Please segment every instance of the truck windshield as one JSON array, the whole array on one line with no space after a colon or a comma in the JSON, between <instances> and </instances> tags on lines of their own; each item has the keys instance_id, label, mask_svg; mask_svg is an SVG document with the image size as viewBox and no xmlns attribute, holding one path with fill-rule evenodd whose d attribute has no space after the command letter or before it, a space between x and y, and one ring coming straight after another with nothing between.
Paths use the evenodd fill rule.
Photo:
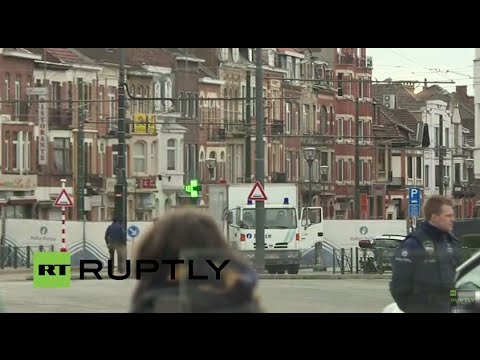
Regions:
<instances>
[{"instance_id":1,"label":"truck windshield","mask_svg":"<svg viewBox=\"0 0 480 360\"><path fill-rule=\"evenodd\" d=\"M292 229L297 228L297 218L296 209L292 208L266 208L265 211L266 213L265 228L270 229ZM243 219L240 224L240 227L250 229L255 229L255 221L256 209L244 209L243 214Z\"/></svg>"}]
</instances>

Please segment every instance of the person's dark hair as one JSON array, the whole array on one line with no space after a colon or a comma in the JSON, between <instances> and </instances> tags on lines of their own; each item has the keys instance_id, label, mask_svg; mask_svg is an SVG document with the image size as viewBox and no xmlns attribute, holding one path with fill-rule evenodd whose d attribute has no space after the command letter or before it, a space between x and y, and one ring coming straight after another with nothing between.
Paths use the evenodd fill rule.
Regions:
<instances>
[{"instance_id":1,"label":"person's dark hair","mask_svg":"<svg viewBox=\"0 0 480 360\"><path fill-rule=\"evenodd\" d=\"M117 217L113 217L112 221L113 223L117 223L118 222L118 218Z\"/></svg>"},{"instance_id":2,"label":"person's dark hair","mask_svg":"<svg viewBox=\"0 0 480 360\"><path fill-rule=\"evenodd\" d=\"M425 203L424 208L424 214L425 218L427 221L431 220L433 215L439 215L442 213L442 209L443 205L445 205L453 207L453 201L449 198L445 196L439 195L434 195L430 197L429 197Z\"/></svg>"},{"instance_id":3,"label":"person's dark hair","mask_svg":"<svg viewBox=\"0 0 480 360\"><path fill-rule=\"evenodd\" d=\"M180 259L182 252L189 250L214 249L219 250L224 254L226 259L231 259L237 262L247 264L246 260L228 244L215 221L208 215L197 210L189 209L179 209L165 215L156 221L144 236L135 243L132 258L134 263L137 260L173 260ZM154 273L142 273L142 278L138 283L133 296L134 299L138 296L145 290L161 283L171 283L170 278L170 265L161 265L159 270Z\"/></svg>"}]
</instances>

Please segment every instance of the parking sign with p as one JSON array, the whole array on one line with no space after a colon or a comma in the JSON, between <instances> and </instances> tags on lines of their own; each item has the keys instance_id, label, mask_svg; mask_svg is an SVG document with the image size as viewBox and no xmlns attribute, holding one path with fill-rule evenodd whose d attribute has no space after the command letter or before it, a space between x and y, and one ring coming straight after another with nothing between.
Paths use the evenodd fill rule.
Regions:
<instances>
[{"instance_id":1,"label":"parking sign with p","mask_svg":"<svg viewBox=\"0 0 480 360\"><path fill-rule=\"evenodd\" d=\"M412 187L408 189L410 193L409 196L409 200L410 204L415 205L420 205L420 188L416 187Z\"/></svg>"},{"instance_id":2,"label":"parking sign with p","mask_svg":"<svg viewBox=\"0 0 480 360\"><path fill-rule=\"evenodd\" d=\"M420 217L421 213L421 189L418 187L410 187L409 190L409 208L408 206L409 212L409 216L412 217Z\"/></svg>"}]
</instances>

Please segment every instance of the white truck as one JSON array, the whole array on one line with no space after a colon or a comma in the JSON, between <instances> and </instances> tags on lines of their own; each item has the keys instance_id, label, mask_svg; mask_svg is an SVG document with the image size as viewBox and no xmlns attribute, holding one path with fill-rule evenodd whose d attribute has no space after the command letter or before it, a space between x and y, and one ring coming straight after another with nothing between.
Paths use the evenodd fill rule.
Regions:
<instances>
[{"instance_id":1,"label":"white truck","mask_svg":"<svg viewBox=\"0 0 480 360\"><path fill-rule=\"evenodd\" d=\"M267 198L265 202L265 260L266 270L270 273L282 273L298 274L302 253L312 247L316 241L320 241L323 234L323 216L322 209L318 207L303 208L299 213L299 190L296 184L284 183L267 183L264 188ZM215 184L209 186L209 211L223 230L226 237L231 246L245 253L250 260L254 261L255 255L255 234L256 226L255 221L256 213L254 201L249 201L248 197L255 184Z\"/></svg>"}]
</instances>

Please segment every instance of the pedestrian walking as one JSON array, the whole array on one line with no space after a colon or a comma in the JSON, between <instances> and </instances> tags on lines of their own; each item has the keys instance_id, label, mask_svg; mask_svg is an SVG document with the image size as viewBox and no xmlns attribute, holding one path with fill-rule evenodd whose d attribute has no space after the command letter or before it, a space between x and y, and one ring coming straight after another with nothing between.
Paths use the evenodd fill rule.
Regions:
<instances>
[{"instance_id":1,"label":"pedestrian walking","mask_svg":"<svg viewBox=\"0 0 480 360\"><path fill-rule=\"evenodd\" d=\"M114 216L112 224L107 227L105 234L105 240L109 251L110 259L112 266L114 266L115 254L116 252L118 265L117 269L119 273L125 273L126 269L126 260L127 254L126 241L126 237L124 231L123 224Z\"/></svg>"}]
</instances>

